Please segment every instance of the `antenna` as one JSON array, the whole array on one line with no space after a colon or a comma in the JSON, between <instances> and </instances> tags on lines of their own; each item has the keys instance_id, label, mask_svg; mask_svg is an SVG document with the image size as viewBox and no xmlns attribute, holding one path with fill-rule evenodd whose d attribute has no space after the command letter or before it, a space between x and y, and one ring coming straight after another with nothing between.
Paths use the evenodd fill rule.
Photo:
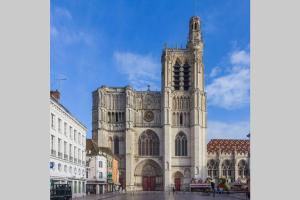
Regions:
<instances>
[{"instance_id":1,"label":"antenna","mask_svg":"<svg viewBox=\"0 0 300 200\"><path fill-rule=\"evenodd\" d=\"M58 88L57 88L60 92L61 81L68 80L65 78L56 78L58 79L54 79L58 82Z\"/></svg>"}]
</instances>

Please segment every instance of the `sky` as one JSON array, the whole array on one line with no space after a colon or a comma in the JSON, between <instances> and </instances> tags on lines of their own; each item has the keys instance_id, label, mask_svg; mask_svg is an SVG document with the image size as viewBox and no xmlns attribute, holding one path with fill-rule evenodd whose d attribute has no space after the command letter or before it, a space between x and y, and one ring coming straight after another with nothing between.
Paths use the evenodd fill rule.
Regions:
<instances>
[{"instance_id":1,"label":"sky","mask_svg":"<svg viewBox=\"0 0 300 200\"><path fill-rule=\"evenodd\" d=\"M123 86L130 85L137 90L146 90L149 83L151 90L160 90L161 54L165 44L169 47L185 47L188 35L188 24L191 16L198 15L201 19L201 26L204 43L205 88L207 93L207 112L208 122L207 135L208 139L218 138L227 139L245 139L250 130L250 4L249 0L132 0L50 0L50 71L51 89L58 89L61 93L61 103L80 121L88 128L87 138L91 138L92 120L92 92L102 85L111 86Z\"/></svg>"}]
</instances>

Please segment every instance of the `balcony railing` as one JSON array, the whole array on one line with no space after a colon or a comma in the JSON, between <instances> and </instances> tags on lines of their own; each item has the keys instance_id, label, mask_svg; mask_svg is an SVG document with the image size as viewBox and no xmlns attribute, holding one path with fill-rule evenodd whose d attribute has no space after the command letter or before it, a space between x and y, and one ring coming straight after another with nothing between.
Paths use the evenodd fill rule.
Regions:
<instances>
[{"instance_id":1,"label":"balcony railing","mask_svg":"<svg viewBox=\"0 0 300 200\"><path fill-rule=\"evenodd\" d=\"M66 154L64 154L64 159L67 160L68 159L68 155Z\"/></svg>"},{"instance_id":2,"label":"balcony railing","mask_svg":"<svg viewBox=\"0 0 300 200\"><path fill-rule=\"evenodd\" d=\"M74 158L74 162L77 163L77 158Z\"/></svg>"},{"instance_id":3,"label":"balcony railing","mask_svg":"<svg viewBox=\"0 0 300 200\"><path fill-rule=\"evenodd\" d=\"M69 158L69 161L73 162L73 157L71 155Z\"/></svg>"},{"instance_id":4,"label":"balcony railing","mask_svg":"<svg viewBox=\"0 0 300 200\"><path fill-rule=\"evenodd\" d=\"M85 165L85 161L82 161L82 165Z\"/></svg>"},{"instance_id":5,"label":"balcony railing","mask_svg":"<svg viewBox=\"0 0 300 200\"><path fill-rule=\"evenodd\" d=\"M58 157L61 158L62 158L62 153L60 152L58 152Z\"/></svg>"},{"instance_id":6,"label":"balcony railing","mask_svg":"<svg viewBox=\"0 0 300 200\"><path fill-rule=\"evenodd\" d=\"M81 164L81 160L79 158L78 163L79 164Z\"/></svg>"},{"instance_id":7,"label":"balcony railing","mask_svg":"<svg viewBox=\"0 0 300 200\"><path fill-rule=\"evenodd\" d=\"M51 155L56 156L56 151L52 149L51 151Z\"/></svg>"}]
</instances>

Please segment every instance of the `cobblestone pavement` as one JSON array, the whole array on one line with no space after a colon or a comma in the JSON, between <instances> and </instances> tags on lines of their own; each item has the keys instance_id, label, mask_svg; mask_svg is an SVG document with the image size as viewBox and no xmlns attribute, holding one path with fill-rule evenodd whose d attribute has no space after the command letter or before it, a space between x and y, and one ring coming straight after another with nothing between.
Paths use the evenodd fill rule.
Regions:
<instances>
[{"instance_id":1,"label":"cobblestone pavement","mask_svg":"<svg viewBox=\"0 0 300 200\"><path fill-rule=\"evenodd\" d=\"M247 200L245 194L216 194L214 198L211 193L210 195L207 194L199 193L195 192L191 193L192 192L176 192L175 194L167 192L135 192L133 193L130 192L126 193L117 193L113 194L97 195L93 195L87 196L83 198L76 198L76 200L105 200L103 199L112 200Z\"/></svg>"}]
</instances>

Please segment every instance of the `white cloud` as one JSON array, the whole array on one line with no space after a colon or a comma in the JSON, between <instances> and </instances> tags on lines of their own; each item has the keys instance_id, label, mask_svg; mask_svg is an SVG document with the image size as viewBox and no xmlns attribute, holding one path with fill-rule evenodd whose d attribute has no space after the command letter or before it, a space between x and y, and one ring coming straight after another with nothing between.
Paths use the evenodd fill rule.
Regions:
<instances>
[{"instance_id":1,"label":"white cloud","mask_svg":"<svg viewBox=\"0 0 300 200\"><path fill-rule=\"evenodd\" d=\"M249 75L250 77L249 69L245 69L241 68L238 72L232 73L228 75L217 78L209 85L207 87L208 104L228 109L231 109L238 108L249 102Z\"/></svg>"},{"instance_id":2,"label":"white cloud","mask_svg":"<svg viewBox=\"0 0 300 200\"><path fill-rule=\"evenodd\" d=\"M94 40L92 35L82 30L80 30L65 26L66 27L51 25L50 28L50 32L51 38L59 44L71 45L72 44L81 42L89 46L93 45L94 44Z\"/></svg>"},{"instance_id":3,"label":"white cloud","mask_svg":"<svg viewBox=\"0 0 300 200\"><path fill-rule=\"evenodd\" d=\"M92 36L88 31L81 29L83 28L78 28L74 25L72 21L73 17L69 10L65 8L59 7L55 7L52 13L51 14L51 20L50 31L51 39L60 45L68 45L81 42L89 46L93 45L94 38Z\"/></svg>"},{"instance_id":4,"label":"white cloud","mask_svg":"<svg viewBox=\"0 0 300 200\"><path fill-rule=\"evenodd\" d=\"M151 89L154 90L159 90L160 70L160 66L158 61L157 63L151 55L142 55L129 52L115 52L114 55L114 59L115 59L118 66L118 68L120 72L128 76L128 79L130 83L134 88L134 89L141 90L145 90L147 87L147 85L151 85Z\"/></svg>"},{"instance_id":5,"label":"white cloud","mask_svg":"<svg viewBox=\"0 0 300 200\"><path fill-rule=\"evenodd\" d=\"M55 9L55 13L58 17L59 16L63 17L69 20L73 19L72 18L72 16L69 10L65 9L67 8L56 7Z\"/></svg>"},{"instance_id":6,"label":"white cloud","mask_svg":"<svg viewBox=\"0 0 300 200\"><path fill-rule=\"evenodd\" d=\"M228 73L214 79L212 81L207 87L208 106L210 105L227 109L234 109L242 107L249 103L250 93L250 85L249 52L243 51L236 51L231 53L230 56L231 66L227 67L229 68ZM212 75L214 68L211 73Z\"/></svg>"},{"instance_id":7,"label":"white cloud","mask_svg":"<svg viewBox=\"0 0 300 200\"><path fill-rule=\"evenodd\" d=\"M245 121L235 122L227 123L229 122L213 121L208 121L208 125L207 132L208 140L213 139L246 139L247 137L247 135L250 131L250 126L249 122Z\"/></svg>"},{"instance_id":8,"label":"white cloud","mask_svg":"<svg viewBox=\"0 0 300 200\"><path fill-rule=\"evenodd\" d=\"M209 73L209 77L213 78L214 77L215 77L221 73L222 71L221 67L217 67L219 66L215 67L212 69L210 75Z\"/></svg>"},{"instance_id":9,"label":"white cloud","mask_svg":"<svg viewBox=\"0 0 300 200\"><path fill-rule=\"evenodd\" d=\"M250 65L250 56L249 52L247 52L243 50L239 51L236 51L231 54L230 60L232 64L237 65L235 64L239 65L243 65L248 66Z\"/></svg>"}]
</instances>

